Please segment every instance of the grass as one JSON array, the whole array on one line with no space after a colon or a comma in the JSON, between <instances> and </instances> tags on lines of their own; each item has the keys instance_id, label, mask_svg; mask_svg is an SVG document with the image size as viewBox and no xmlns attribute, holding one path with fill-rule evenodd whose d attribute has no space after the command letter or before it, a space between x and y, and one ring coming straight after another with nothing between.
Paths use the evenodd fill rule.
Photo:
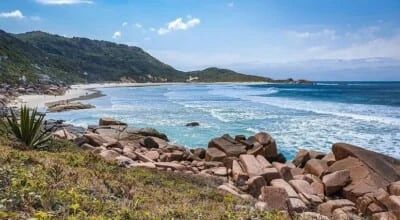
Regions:
<instances>
[{"instance_id":1,"label":"grass","mask_svg":"<svg viewBox=\"0 0 400 220\"><path fill-rule=\"evenodd\" d=\"M251 219L283 219L279 214L255 211L248 208L251 204L219 191L214 188L216 184L212 179L201 178L193 175L187 175L144 169L128 169L120 167L115 163L105 161L100 156L79 150L69 142L53 142L56 150L48 151L28 150L22 151L12 147L13 143L6 136L0 136L0 219L25 219L29 218L44 219Z\"/></svg>"}]
</instances>

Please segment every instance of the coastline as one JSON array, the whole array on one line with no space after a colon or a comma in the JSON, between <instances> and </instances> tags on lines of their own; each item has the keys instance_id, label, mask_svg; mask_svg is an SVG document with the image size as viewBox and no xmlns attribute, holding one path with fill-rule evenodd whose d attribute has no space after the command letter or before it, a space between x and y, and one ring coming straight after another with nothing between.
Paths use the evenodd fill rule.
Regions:
<instances>
[{"instance_id":1,"label":"coastline","mask_svg":"<svg viewBox=\"0 0 400 220\"><path fill-rule=\"evenodd\" d=\"M200 82L190 83L182 83L178 82L170 83L122 83L114 82L112 83L103 83L81 84L75 84L70 86L70 89L67 90L64 95L55 96L51 95L25 95L19 96L14 100L7 105L10 107L20 107L21 105L25 105L30 108L46 109L46 106L49 104L67 100L72 102L74 101L94 99L105 95L96 89L107 88L130 87L145 87L152 86L175 85L194 85L215 84L219 84L224 85L233 84L240 85L273 84L268 82L226 82L204 83Z\"/></svg>"}]
</instances>

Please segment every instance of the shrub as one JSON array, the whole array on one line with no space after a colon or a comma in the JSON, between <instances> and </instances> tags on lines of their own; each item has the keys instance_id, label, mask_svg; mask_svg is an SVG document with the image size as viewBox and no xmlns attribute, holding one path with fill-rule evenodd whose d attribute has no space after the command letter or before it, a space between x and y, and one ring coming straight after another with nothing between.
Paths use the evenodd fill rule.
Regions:
<instances>
[{"instance_id":1,"label":"shrub","mask_svg":"<svg viewBox=\"0 0 400 220\"><path fill-rule=\"evenodd\" d=\"M7 116L5 121L1 121L5 123L5 126L9 128L9 132L25 145L28 147L36 148L48 141L49 137L45 132L42 132L43 121L46 114L39 113L35 107L35 109L31 109L25 106L21 106L19 114L19 119L15 113L11 108L11 116Z\"/></svg>"}]
</instances>

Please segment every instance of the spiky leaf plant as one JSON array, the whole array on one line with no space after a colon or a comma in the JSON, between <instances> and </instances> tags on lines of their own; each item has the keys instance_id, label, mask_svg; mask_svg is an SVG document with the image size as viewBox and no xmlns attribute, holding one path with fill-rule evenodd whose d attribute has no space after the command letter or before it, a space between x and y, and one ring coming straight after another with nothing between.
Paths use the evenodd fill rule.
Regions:
<instances>
[{"instance_id":1,"label":"spiky leaf plant","mask_svg":"<svg viewBox=\"0 0 400 220\"><path fill-rule=\"evenodd\" d=\"M21 106L20 111L19 120L18 118L13 110L11 108L11 116L6 117L5 125L10 128L9 129L12 135L13 135L24 144L29 147L36 148L48 141L49 137L45 132L42 132L41 127L42 129L45 114L39 113L36 108L32 109L28 108L25 104L25 106Z\"/></svg>"}]
</instances>

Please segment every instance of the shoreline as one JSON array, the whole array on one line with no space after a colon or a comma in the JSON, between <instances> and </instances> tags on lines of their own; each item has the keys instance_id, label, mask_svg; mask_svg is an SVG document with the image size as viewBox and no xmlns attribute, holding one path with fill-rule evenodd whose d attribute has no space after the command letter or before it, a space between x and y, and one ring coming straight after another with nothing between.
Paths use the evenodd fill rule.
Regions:
<instances>
[{"instance_id":1,"label":"shoreline","mask_svg":"<svg viewBox=\"0 0 400 220\"><path fill-rule=\"evenodd\" d=\"M102 83L80 84L75 84L70 86L70 89L67 90L64 95L52 96L54 95L40 95L36 94L24 95L19 96L9 103L7 107L19 107L24 104L30 108L46 109L49 104L55 103L63 101L71 101L71 102L83 100L88 100L100 97L105 96L99 89L103 88L138 87L160 86L171 85L200 85L211 84L230 85L228 84L237 85L248 85L269 84L273 84L268 82L223 82L205 83L201 82L197 83L182 83L178 82L168 83L124 83L112 82L110 83Z\"/></svg>"}]
</instances>

